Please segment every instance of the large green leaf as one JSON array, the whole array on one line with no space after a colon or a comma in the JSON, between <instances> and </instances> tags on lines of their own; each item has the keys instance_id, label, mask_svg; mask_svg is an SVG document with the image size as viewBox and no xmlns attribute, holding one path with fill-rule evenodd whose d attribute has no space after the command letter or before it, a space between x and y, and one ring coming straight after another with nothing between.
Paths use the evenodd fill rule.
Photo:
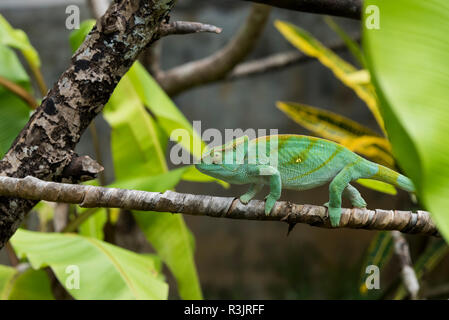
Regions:
<instances>
[{"instance_id":1,"label":"large green leaf","mask_svg":"<svg viewBox=\"0 0 449 320\"><path fill-rule=\"evenodd\" d=\"M85 221L79 226L79 234L85 236L95 238L100 240L104 240L104 233L103 229L105 224L107 221L107 208L96 208L94 213ZM90 209L80 208L80 214Z\"/></svg>"},{"instance_id":2,"label":"large green leaf","mask_svg":"<svg viewBox=\"0 0 449 320\"><path fill-rule=\"evenodd\" d=\"M119 83L109 101L105 107L103 113L104 117L112 128L111 137L111 144L116 180L128 180L132 178L149 176L167 171L167 166L165 160L165 152L160 143L160 134L154 121L150 115L146 111L129 78L125 75Z\"/></svg>"},{"instance_id":3,"label":"large green leaf","mask_svg":"<svg viewBox=\"0 0 449 320\"><path fill-rule=\"evenodd\" d=\"M17 271L15 268L3 265L0 265L0 299L3 300L9 299L8 298L11 291L14 279L17 275Z\"/></svg>"},{"instance_id":4,"label":"large green leaf","mask_svg":"<svg viewBox=\"0 0 449 320\"><path fill-rule=\"evenodd\" d=\"M173 173L170 179L164 178L159 178L159 186L150 181L152 176L159 175L168 171L165 159L165 150L160 142L165 138L159 129L160 128L146 110L127 74L120 82L104 110L104 116L112 128L111 140L116 179L115 185L122 187L126 184L130 188L130 181L134 180L134 188L138 183L140 189L150 191L163 191L173 188L179 181L187 167ZM174 215L167 213L146 213L136 218L147 238L170 269L177 280L180 296L185 299L198 299L202 297L195 265L193 258L193 251L190 233L181 215ZM168 229L171 235L161 238L154 236L160 227ZM148 190L145 186L145 180L148 180Z\"/></svg>"},{"instance_id":5,"label":"large green leaf","mask_svg":"<svg viewBox=\"0 0 449 320\"><path fill-rule=\"evenodd\" d=\"M167 299L168 286L160 277L155 264L151 257L140 255L96 239L70 234L46 233L27 231L19 229L11 240L13 246L19 257L28 259L35 270L48 266L52 269L60 282L75 299ZM79 270L79 288L74 287L70 288L66 285L75 283L70 282L76 268Z\"/></svg>"},{"instance_id":6,"label":"large green leaf","mask_svg":"<svg viewBox=\"0 0 449 320\"><path fill-rule=\"evenodd\" d=\"M31 44L26 34L22 30L13 28L4 17L0 13L0 44L9 46L20 50L29 64L34 67L39 68L40 66L40 61L39 56L37 52Z\"/></svg>"},{"instance_id":7,"label":"large green leaf","mask_svg":"<svg viewBox=\"0 0 449 320\"><path fill-rule=\"evenodd\" d=\"M381 110L394 151L400 164L416 185L419 197L425 206L432 214L434 220L444 237L449 241L449 216L448 212L449 202L449 146L446 140L446 135L449 131L449 43L447 39L449 31L449 2L445 0L430 0L424 1L412 0L379 1L367 0L364 5L377 5L380 13L380 29L364 29L363 42L368 64L375 81L382 104Z\"/></svg>"},{"instance_id":8,"label":"large green leaf","mask_svg":"<svg viewBox=\"0 0 449 320\"><path fill-rule=\"evenodd\" d=\"M51 287L51 284L46 271L44 270L38 270L28 269L16 277L9 296L9 300L54 300L54 298Z\"/></svg>"},{"instance_id":9,"label":"large green leaf","mask_svg":"<svg viewBox=\"0 0 449 320\"><path fill-rule=\"evenodd\" d=\"M29 269L21 273L16 269L8 266L0 265L0 300L53 300L54 298L52 293L49 279L46 272L43 270L37 270Z\"/></svg>"},{"instance_id":10,"label":"large green leaf","mask_svg":"<svg viewBox=\"0 0 449 320\"><path fill-rule=\"evenodd\" d=\"M0 86L0 159L9 148L15 138L28 121L30 112L29 106L20 98L11 92ZM13 50L0 44L0 76L9 80L23 87L27 90L30 90L30 82L29 78Z\"/></svg>"},{"instance_id":11,"label":"large green leaf","mask_svg":"<svg viewBox=\"0 0 449 320\"><path fill-rule=\"evenodd\" d=\"M69 40L71 47L71 48L74 53L82 43L84 40L86 36L91 30L94 26L96 22L94 19L89 19L82 22L79 29L73 31L70 35Z\"/></svg>"},{"instance_id":12,"label":"large green leaf","mask_svg":"<svg viewBox=\"0 0 449 320\"><path fill-rule=\"evenodd\" d=\"M154 247L159 255L170 269L177 280L179 294L181 298L188 299L201 299L202 295L194 260L194 239L191 233L187 227L181 215L175 215L170 213L150 212L135 212L134 215L140 227L149 241ZM145 178L140 178L118 181L110 186L115 187L134 189L157 192L162 192L174 188L189 167L185 167L178 169L169 171L165 173Z\"/></svg>"},{"instance_id":13,"label":"large green leaf","mask_svg":"<svg viewBox=\"0 0 449 320\"><path fill-rule=\"evenodd\" d=\"M141 100L149 109L156 118L158 123L169 137L176 131L184 135L176 137L171 137L183 147L196 157L201 158L202 153L205 148L205 144L197 133L193 129L191 124L178 109L173 102L140 63L136 62L127 74Z\"/></svg>"}]
</instances>

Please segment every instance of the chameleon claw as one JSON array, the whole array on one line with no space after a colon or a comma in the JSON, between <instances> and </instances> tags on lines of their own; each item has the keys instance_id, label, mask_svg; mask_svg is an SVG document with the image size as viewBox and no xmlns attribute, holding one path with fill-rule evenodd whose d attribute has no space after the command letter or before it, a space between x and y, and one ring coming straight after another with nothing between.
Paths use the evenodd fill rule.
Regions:
<instances>
[{"instance_id":1,"label":"chameleon claw","mask_svg":"<svg viewBox=\"0 0 449 320\"><path fill-rule=\"evenodd\" d=\"M239 199L241 203L246 205L247 204L248 204L251 199L249 197L245 197L245 195L243 195L239 197Z\"/></svg>"},{"instance_id":2,"label":"chameleon claw","mask_svg":"<svg viewBox=\"0 0 449 320\"><path fill-rule=\"evenodd\" d=\"M265 215L270 215L270 213L275 204L277 200L273 197L269 195L265 198L266 203L265 206Z\"/></svg>"},{"instance_id":3,"label":"chameleon claw","mask_svg":"<svg viewBox=\"0 0 449 320\"><path fill-rule=\"evenodd\" d=\"M338 227L340 223L340 221L342 210L341 208L328 207L328 211L331 224L332 227Z\"/></svg>"}]
</instances>

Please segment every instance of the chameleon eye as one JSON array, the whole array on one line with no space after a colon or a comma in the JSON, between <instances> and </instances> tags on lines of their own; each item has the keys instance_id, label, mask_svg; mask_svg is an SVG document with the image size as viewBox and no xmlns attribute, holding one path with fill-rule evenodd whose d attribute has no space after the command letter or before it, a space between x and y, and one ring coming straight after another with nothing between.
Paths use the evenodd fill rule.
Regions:
<instances>
[{"instance_id":1,"label":"chameleon eye","mask_svg":"<svg viewBox=\"0 0 449 320\"><path fill-rule=\"evenodd\" d=\"M213 162L216 163L221 163L222 153L220 152L214 152L213 156L212 159L213 157Z\"/></svg>"}]
</instances>

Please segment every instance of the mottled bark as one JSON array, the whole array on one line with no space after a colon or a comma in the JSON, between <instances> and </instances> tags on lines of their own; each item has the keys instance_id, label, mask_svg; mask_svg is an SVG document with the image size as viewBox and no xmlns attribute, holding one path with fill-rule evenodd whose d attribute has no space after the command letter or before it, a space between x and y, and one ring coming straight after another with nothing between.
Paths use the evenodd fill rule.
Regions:
<instances>
[{"instance_id":1,"label":"mottled bark","mask_svg":"<svg viewBox=\"0 0 449 320\"><path fill-rule=\"evenodd\" d=\"M236 219L276 221L284 221L292 226L297 223L303 223L318 227L331 228L327 208L322 206L302 205L282 201L278 201L269 215L265 215L264 210L265 203L263 201L253 200L247 205L242 204L238 199L226 197L219 197L178 193L170 191L163 193L79 185L74 185L43 181L32 177L21 179L6 177L0 177L0 194L11 196L19 195L24 198L76 204L86 208L101 207L111 207L131 210L168 212L194 215ZM428 212L422 211L415 213L408 211L386 210L377 209L373 210L353 208L355 209L343 209L339 228L351 228L377 230L396 230L406 233L410 233L439 236L436 226L432 221Z\"/></svg>"},{"instance_id":2,"label":"mottled bark","mask_svg":"<svg viewBox=\"0 0 449 320\"><path fill-rule=\"evenodd\" d=\"M35 112L26 126L15 140L11 148L0 163L0 176L23 177L30 175L46 180L78 182L86 173L69 170L71 176L66 176L68 166L76 167L77 156L73 151L82 134L92 120L102 109L108 100L118 82L132 64L143 49L159 37L157 33L158 27L167 16L174 3L172 0L122 0L116 0L89 34L85 41L71 59L71 64L48 93L41 105ZM0 249L19 226L26 213L35 205L36 201L2 197L0 201Z\"/></svg>"}]
</instances>

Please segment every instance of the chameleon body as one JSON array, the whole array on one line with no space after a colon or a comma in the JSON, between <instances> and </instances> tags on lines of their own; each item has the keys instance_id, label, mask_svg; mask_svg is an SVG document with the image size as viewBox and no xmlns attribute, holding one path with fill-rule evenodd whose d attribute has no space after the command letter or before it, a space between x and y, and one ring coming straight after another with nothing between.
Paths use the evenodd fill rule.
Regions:
<instances>
[{"instance_id":1,"label":"chameleon body","mask_svg":"<svg viewBox=\"0 0 449 320\"><path fill-rule=\"evenodd\" d=\"M314 137L299 135L272 135L249 140L247 136L238 138L227 144L214 148L202 156L201 163L196 165L198 170L208 175L233 184L250 184L249 190L239 198L245 205L267 184L271 190L265 200L265 214L269 214L276 202L280 198L282 189L303 190L311 189L329 183L329 202L325 204L328 208L331 225L335 227L339 225L341 214L341 202L342 196L348 197L354 207L362 208L366 207L366 203L356 188L349 183L360 178L379 180L393 185L409 192L415 192L414 185L410 179L388 168L365 159L341 145L331 141Z\"/></svg>"}]
</instances>

